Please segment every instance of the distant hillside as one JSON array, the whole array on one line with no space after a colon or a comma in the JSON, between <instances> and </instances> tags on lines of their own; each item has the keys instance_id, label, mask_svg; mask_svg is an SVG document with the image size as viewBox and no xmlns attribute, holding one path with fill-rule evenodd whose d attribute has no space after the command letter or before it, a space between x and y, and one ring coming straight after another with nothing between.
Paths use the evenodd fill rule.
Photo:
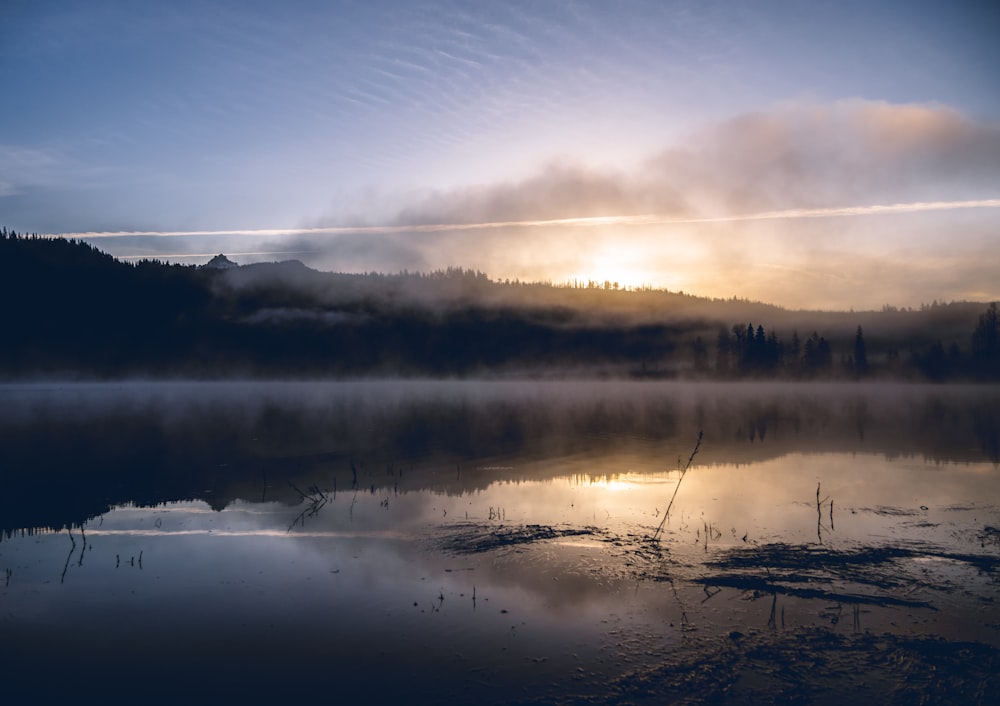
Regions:
<instances>
[{"instance_id":1,"label":"distant hillside","mask_svg":"<svg viewBox=\"0 0 1000 706\"><path fill-rule=\"evenodd\" d=\"M792 311L744 300L713 300L659 290L621 290L492 280L481 272L459 269L430 273L354 274L316 272L298 261L238 266L220 254L203 266L169 265L153 261L125 264L83 242L17 236L4 230L0 232L0 290L4 303L5 344L0 352L0 375L8 379L41 375L115 377L136 375L189 377L430 375L435 376L527 375L580 376L851 378L880 375L919 379L998 379L997 311L983 303L932 304L913 311L837 312Z\"/></svg>"}]
</instances>

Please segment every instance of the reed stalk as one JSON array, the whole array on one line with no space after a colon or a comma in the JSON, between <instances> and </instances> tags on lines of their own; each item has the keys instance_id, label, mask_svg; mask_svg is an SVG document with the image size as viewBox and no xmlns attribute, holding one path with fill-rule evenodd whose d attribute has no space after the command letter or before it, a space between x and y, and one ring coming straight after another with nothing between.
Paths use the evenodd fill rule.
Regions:
<instances>
[{"instance_id":1,"label":"reed stalk","mask_svg":"<svg viewBox=\"0 0 1000 706\"><path fill-rule=\"evenodd\" d=\"M687 472L690 468L697 453L698 453L703 437L703 431L700 430L694 448L681 472L680 478L675 488L663 517L656 531L651 538L655 541L662 532L666 520L668 519L679 488Z\"/></svg>"}]
</instances>

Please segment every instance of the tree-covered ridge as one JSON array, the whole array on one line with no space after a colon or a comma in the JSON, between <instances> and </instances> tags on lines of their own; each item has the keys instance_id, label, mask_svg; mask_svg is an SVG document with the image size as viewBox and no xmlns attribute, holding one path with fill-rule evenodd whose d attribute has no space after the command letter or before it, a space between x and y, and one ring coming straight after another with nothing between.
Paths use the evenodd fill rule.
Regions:
<instances>
[{"instance_id":1,"label":"tree-covered ridge","mask_svg":"<svg viewBox=\"0 0 1000 706\"><path fill-rule=\"evenodd\" d=\"M121 262L84 242L23 236L0 229L0 289L4 302L5 345L0 350L0 375L8 379L49 374L112 377L136 375L172 376L567 375L734 378L896 377L918 379L1000 379L996 306L962 302L903 311L888 307L878 312L799 312L742 300L712 300L661 290L626 290L586 284L578 287L494 280L481 272L457 268L432 273L358 274L317 272L296 261L223 268L171 265L155 261Z\"/></svg>"}]
</instances>

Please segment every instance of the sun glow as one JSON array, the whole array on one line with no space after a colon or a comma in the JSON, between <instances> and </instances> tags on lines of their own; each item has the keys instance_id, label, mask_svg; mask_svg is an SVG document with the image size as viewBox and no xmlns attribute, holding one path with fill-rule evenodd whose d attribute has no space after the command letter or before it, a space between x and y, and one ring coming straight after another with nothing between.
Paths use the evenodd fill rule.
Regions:
<instances>
[{"instance_id":1,"label":"sun glow","mask_svg":"<svg viewBox=\"0 0 1000 706\"><path fill-rule=\"evenodd\" d=\"M637 483L626 478L615 478L607 480L600 484L606 492L614 493L629 492L635 492L638 486Z\"/></svg>"},{"instance_id":2,"label":"sun glow","mask_svg":"<svg viewBox=\"0 0 1000 706\"><path fill-rule=\"evenodd\" d=\"M578 286L590 286L601 289L616 290L636 289L652 286L662 287L665 273L655 271L636 249L619 246L604 246L594 250L578 270L566 277L567 282Z\"/></svg>"},{"instance_id":3,"label":"sun glow","mask_svg":"<svg viewBox=\"0 0 1000 706\"><path fill-rule=\"evenodd\" d=\"M621 271L600 270L575 273L566 279L566 284L581 288L585 287L615 291L624 291L637 290L651 287L655 288L659 287L652 278L639 276L633 272Z\"/></svg>"}]
</instances>

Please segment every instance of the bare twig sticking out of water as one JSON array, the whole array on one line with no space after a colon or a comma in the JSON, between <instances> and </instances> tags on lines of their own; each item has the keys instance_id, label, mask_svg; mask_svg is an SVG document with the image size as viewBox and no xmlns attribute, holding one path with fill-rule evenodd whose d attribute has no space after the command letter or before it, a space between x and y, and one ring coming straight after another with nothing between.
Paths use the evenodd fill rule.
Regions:
<instances>
[{"instance_id":1,"label":"bare twig sticking out of water","mask_svg":"<svg viewBox=\"0 0 1000 706\"><path fill-rule=\"evenodd\" d=\"M655 541L659 537L668 518L681 483L692 464L694 458L698 452L703 438L703 431L699 430L698 437L695 446L687 462L681 472L681 474L663 517L657 529L652 538Z\"/></svg>"},{"instance_id":2,"label":"bare twig sticking out of water","mask_svg":"<svg viewBox=\"0 0 1000 706\"><path fill-rule=\"evenodd\" d=\"M76 549L76 543L71 531L71 529L67 528L68 535L71 541L71 548L66 560L61 576L60 583L64 583L65 578L71 558Z\"/></svg>"},{"instance_id":3,"label":"bare twig sticking out of water","mask_svg":"<svg viewBox=\"0 0 1000 706\"><path fill-rule=\"evenodd\" d=\"M305 519L316 515L320 510L329 500L329 496L314 485L307 487L308 492L304 492L289 480L289 484L299 495L301 500L308 503L306 507L292 522L289 526L287 531L290 532L298 524L304 525Z\"/></svg>"},{"instance_id":4,"label":"bare twig sticking out of water","mask_svg":"<svg viewBox=\"0 0 1000 706\"><path fill-rule=\"evenodd\" d=\"M825 504L829 503L829 510L830 530L834 532L833 517L833 501L829 496L820 500L821 485L818 481L816 495L817 523L817 535L819 544L823 544L822 531L822 509Z\"/></svg>"},{"instance_id":5,"label":"bare twig sticking out of water","mask_svg":"<svg viewBox=\"0 0 1000 706\"><path fill-rule=\"evenodd\" d=\"M80 531L82 539L82 546L78 562L78 566L82 567L84 557L87 546L87 542L85 532L83 527L81 524Z\"/></svg>"},{"instance_id":6,"label":"bare twig sticking out of water","mask_svg":"<svg viewBox=\"0 0 1000 706\"><path fill-rule=\"evenodd\" d=\"M304 492L289 480L289 484L299 495L301 500L305 500L315 502L328 499L328 495L314 485L312 485L307 488L308 492Z\"/></svg>"},{"instance_id":7,"label":"bare twig sticking out of water","mask_svg":"<svg viewBox=\"0 0 1000 706\"><path fill-rule=\"evenodd\" d=\"M703 550L707 553L708 544L710 540L716 541L722 537L722 533L711 522L707 523L703 522L704 534L704 539ZM699 535L700 537L700 530Z\"/></svg>"}]
</instances>

